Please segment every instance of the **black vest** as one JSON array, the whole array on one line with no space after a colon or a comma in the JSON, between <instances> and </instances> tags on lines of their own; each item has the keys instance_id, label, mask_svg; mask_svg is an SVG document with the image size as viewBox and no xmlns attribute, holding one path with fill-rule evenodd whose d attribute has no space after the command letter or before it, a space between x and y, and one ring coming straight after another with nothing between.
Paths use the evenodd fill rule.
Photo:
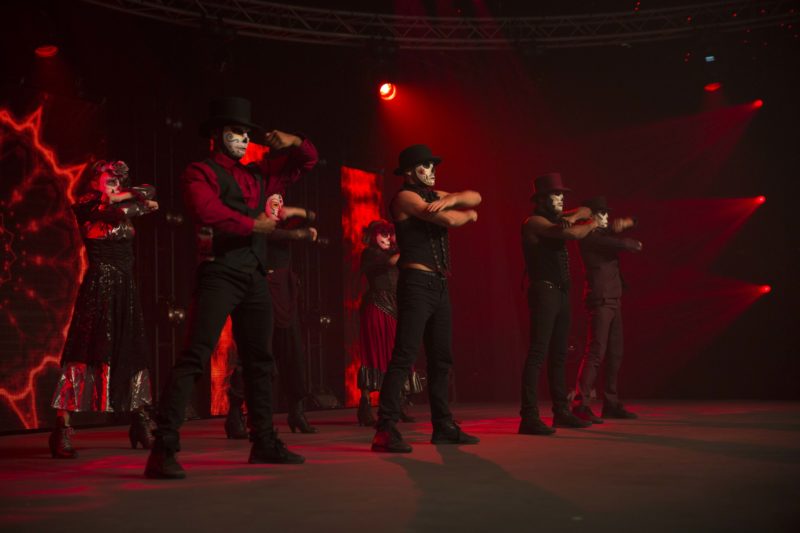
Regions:
<instances>
[{"instance_id":1,"label":"black vest","mask_svg":"<svg viewBox=\"0 0 800 533\"><path fill-rule=\"evenodd\" d=\"M395 222L397 240L400 251L399 264L418 263L424 265L437 272L447 274L450 269L448 229L438 225L415 217L410 217L405 220ZM439 199L438 194L430 188L406 184L402 189L415 192L428 203Z\"/></svg>"},{"instance_id":2,"label":"black vest","mask_svg":"<svg viewBox=\"0 0 800 533\"><path fill-rule=\"evenodd\" d=\"M548 281L568 289L570 282L569 258L565 239L544 237L538 236L538 244L534 245L523 241L523 252L530 282L541 281ZM559 216L537 211L536 215L542 216L553 223L558 223Z\"/></svg>"},{"instance_id":3,"label":"black vest","mask_svg":"<svg viewBox=\"0 0 800 533\"><path fill-rule=\"evenodd\" d=\"M257 269L266 272L267 264L267 240L264 234L254 233L245 236L229 234L213 230L212 235L212 248L213 260L240 271L251 272ZM253 165L247 166L247 171L253 175L259 186L259 199L257 208L253 209L247 206L241 189L232 174L210 158L204 161L215 173L220 190L219 197L223 204L233 210L253 218L264 212L266 201L264 181Z\"/></svg>"}]
</instances>

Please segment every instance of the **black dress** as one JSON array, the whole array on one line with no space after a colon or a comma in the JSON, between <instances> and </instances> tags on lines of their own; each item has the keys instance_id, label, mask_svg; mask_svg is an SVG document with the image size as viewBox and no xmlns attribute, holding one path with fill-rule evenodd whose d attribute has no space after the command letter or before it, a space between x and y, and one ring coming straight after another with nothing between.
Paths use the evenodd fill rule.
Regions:
<instances>
[{"instance_id":1,"label":"black dress","mask_svg":"<svg viewBox=\"0 0 800 533\"><path fill-rule=\"evenodd\" d=\"M151 403L151 389L148 368L149 353L144 333L144 324L140 301L133 277L133 245L134 229L129 218L147 213L146 201L153 198L156 189L146 186L133 189L135 199L121 203L107 204L100 202L100 192L89 193L80 198L72 207L77 219L86 249L88 265L78 293L61 360L62 373L53 396L52 407L68 411L94 411L105 412L134 410Z\"/></svg>"}]
</instances>

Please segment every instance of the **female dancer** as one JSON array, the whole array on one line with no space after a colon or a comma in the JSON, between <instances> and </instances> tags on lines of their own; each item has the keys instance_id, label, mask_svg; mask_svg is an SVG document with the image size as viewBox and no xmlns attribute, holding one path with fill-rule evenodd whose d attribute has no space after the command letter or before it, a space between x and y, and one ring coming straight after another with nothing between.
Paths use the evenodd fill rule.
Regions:
<instances>
[{"instance_id":1,"label":"female dancer","mask_svg":"<svg viewBox=\"0 0 800 533\"><path fill-rule=\"evenodd\" d=\"M154 200L155 190L153 186L128 187L128 167L124 162L99 160L89 170L91 191L80 198L72 207L77 219L86 250L89 264L79 290L61 360L62 373L53 396L52 405L57 411L57 423L48 441L53 458L74 458L77 454L71 442L70 412L111 412L130 411L133 415L128 437L133 448L139 444L148 449L152 442L148 416L144 409L151 404L150 378L147 366L148 352L139 297L133 279L133 245L134 229L129 218L153 212L159 206Z\"/></svg>"}]
</instances>

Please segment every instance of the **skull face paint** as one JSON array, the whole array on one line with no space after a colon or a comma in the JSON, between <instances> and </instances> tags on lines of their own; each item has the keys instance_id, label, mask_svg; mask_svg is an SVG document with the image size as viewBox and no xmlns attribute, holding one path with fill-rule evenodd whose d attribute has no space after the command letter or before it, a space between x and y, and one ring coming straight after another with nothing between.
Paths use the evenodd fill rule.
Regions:
<instances>
[{"instance_id":1,"label":"skull face paint","mask_svg":"<svg viewBox=\"0 0 800 533\"><path fill-rule=\"evenodd\" d=\"M240 159L245 155L249 141L249 129L242 126L225 126L222 131L222 144L225 151L229 156L235 159Z\"/></svg>"},{"instance_id":2,"label":"skull face paint","mask_svg":"<svg viewBox=\"0 0 800 533\"><path fill-rule=\"evenodd\" d=\"M276 221L280 221L280 213L283 207L284 203L283 199L281 195L276 193L271 195L266 202L266 213L269 218Z\"/></svg>"},{"instance_id":3,"label":"skull face paint","mask_svg":"<svg viewBox=\"0 0 800 533\"><path fill-rule=\"evenodd\" d=\"M376 242L379 248L383 250L388 250L392 247L392 243L391 234L387 232L381 232L376 235Z\"/></svg>"},{"instance_id":4,"label":"skull face paint","mask_svg":"<svg viewBox=\"0 0 800 533\"><path fill-rule=\"evenodd\" d=\"M415 167L413 172L417 179L423 184L429 187L433 187L435 183L435 167L433 161L427 161L415 166Z\"/></svg>"},{"instance_id":5,"label":"skull face paint","mask_svg":"<svg viewBox=\"0 0 800 533\"><path fill-rule=\"evenodd\" d=\"M607 228L609 224L609 215L607 211L600 211L592 214L592 218L597 222L598 228Z\"/></svg>"},{"instance_id":6,"label":"skull face paint","mask_svg":"<svg viewBox=\"0 0 800 533\"><path fill-rule=\"evenodd\" d=\"M564 196L563 192L551 192L548 196L550 209L555 213L558 214L562 213L564 204Z\"/></svg>"},{"instance_id":7,"label":"skull face paint","mask_svg":"<svg viewBox=\"0 0 800 533\"><path fill-rule=\"evenodd\" d=\"M115 176L107 172L103 172L92 184L93 188L100 192L105 198L112 194L116 194L120 192L120 180Z\"/></svg>"}]
</instances>

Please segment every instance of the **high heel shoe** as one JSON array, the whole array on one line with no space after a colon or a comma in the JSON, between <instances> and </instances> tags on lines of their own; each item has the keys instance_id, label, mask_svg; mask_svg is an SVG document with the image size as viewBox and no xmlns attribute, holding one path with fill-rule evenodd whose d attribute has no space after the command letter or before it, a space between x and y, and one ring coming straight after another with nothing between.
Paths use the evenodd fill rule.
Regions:
<instances>
[{"instance_id":1,"label":"high heel shoe","mask_svg":"<svg viewBox=\"0 0 800 533\"><path fill-rule=\"evenodd\" d=\"M230 406L225 423L225 432L228 439L243 440L249 437L245 421L245 418L241 406Z\"/></svg>"},{"instance_id":2,"label":"high heel shoe","mask_svg":"<svg viewBox=\"0 0 800 533\"><path fill-rule=\"evenodd\" d=\"M310 425L305 416L303 406L302 400L298 402L297 401L290 411L287 418L287 422L292 433L298 430L303 433L309 434L318 432L318 429Z\"/></svg>"},{"instance_id":3,"label":"high heel shoe","mask_svg":"<svg viewBox=\"0 0 800 533\"><path fill-rule=\"evenodd\" d=\"M359 404L357 413L357 417L359 426L373 427L376 422L372 412L369 397L362 397Z\"/></svg>"},{"instance_id":4,"label":"high heel shoe","mask_svg":"<svg viewBox=\"0 0 800 533\"><path fill-rule=\"evenodd\" d=\"M132 413L132 418L129 430L129 439L132 449L137 449L137 444L141 444L143 449L151 449L154 441L154 437L152 431L148 414L144 411L137 411Z\"/></svg>"},{"instance_id":5,"label":"high heel shoe","mask_svg":"<svg viewBox=\"0 0 800 533\"><path fill-rule=\"evenodd\" d=\"M70 438L74 433L74 429L70 426L66 426L64 418L58 416L56 426L49 437L49 447L53 458L64 459L71 459L77 457L77 452L73 447Z\"/></svg>"}]
</instances>

